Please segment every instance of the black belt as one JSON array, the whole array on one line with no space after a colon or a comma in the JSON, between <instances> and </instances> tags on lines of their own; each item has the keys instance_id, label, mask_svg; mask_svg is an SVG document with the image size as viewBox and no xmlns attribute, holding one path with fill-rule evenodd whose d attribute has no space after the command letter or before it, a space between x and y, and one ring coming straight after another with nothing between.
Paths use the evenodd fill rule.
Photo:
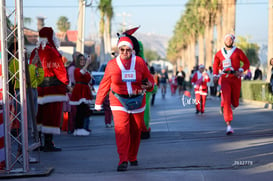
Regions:
<instances>
[{"instance_id":1,"label":"black belt","mask_svg":"<svg viewBox=\"0 0 273 181\"><path fill-rule=\"evenodd\" d=\"M61 81L56 78L58 77L53 76L55 77L44 77L44 78L43 82L38 86L40 87L44 87L55 86L64 85Z\"/></svg>"},{"instance_id":2,"label":"black belt","mask_svg":"<svg viewBox=\"0 0 273 181\"><path fill-rule=\"evenodd\" d=\"M233 74L237 71L223 71L224 73L229 74Z\"/></svg>"},{"instance_id":3,"label":"black belt","mask_svg":"<svg viewBox=\"0 0 273 181\"><path fill-rule=\"evenodd\" d=\"M119 94L115 92L112 90L111 90L114 95L117 95L123 98L134 98L139 96L143 94L139 94L127 95Z\"/></svg>"},{"instance_id":4,"label":"black belt","mask_svg":"<svg viewBox=\"0 0 273 181\"><path fill-rule=\"evenodd\" d=\"M81 84L88 85L88 83L84 82L76 82L76 84Z\"/></svg>"}]
</instances>

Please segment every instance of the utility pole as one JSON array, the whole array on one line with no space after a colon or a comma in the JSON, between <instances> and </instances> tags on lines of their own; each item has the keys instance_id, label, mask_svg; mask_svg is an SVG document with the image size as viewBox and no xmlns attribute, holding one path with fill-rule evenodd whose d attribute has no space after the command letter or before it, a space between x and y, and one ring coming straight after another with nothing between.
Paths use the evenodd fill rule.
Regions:
<instances>
[{"instance_id":1,"label":"utility pole","mask_svg":"<svg viewBox=\"0 0 273 181\"><path fill-rule=\"evenodd\" d=\"M271 67L270 63L270 59L273 58L273 0L269 0L268 11L269 9L268 18L268 51L267 66L268 64L267 73L267 77L266 81L269 82L270 82L271 72L272 65Z\"/></svg>"},{"instance_id":2,"label":"utility pole","mask_svg":"<svg viewBox=\"0 0 273 181\"><path fill-rule=\"evenodd\" d=\"M118 16L122 16L122 25L121 23L122 27L122 32L124 32L125 31L127 26L128 26L128 24L126 20L126 18L131 16L131 14L124 12L120 14L118 14Z\"/></svg>"},{"instance_id":3,"label":"utility pole","mask_svg":"<svg viewBox=\"0 0 273 181\"><path fill-rule=\"evenodd\" d=\"M49 173L53 169L48 169L40 168L30 169L30 162L34 161L32 157L30 160L29 153L40 146L37 131L37 127L33 127L33 131L35 139L34 142L29 142L27 114L27 81L28 83L28 91L30 87L30 82L28 68L28 64L26 60L26 53L24 48L25 44L24 40L23 7L23 0L15 0L11 9L6 6L6 0L0 0L0 11L1 49L0 65L1 69L0 78L0 94L2 94L2 99L0 99L0 104L2 108L0 110L0 177L5 177L22 176L31 174L33 175ZM8 63L12 59L17 66L13 76L9 76L9 68ZM14 93L9 87L9 83L13 81L13 79L17 79L17 84L19 89L14 90ZM15 51L9 50L10 45L13 45ZM32 109L30 110L32 118L34 117ZM6 26L9 19L10 25ZM33 126L36 125L33 121ZM9 14L6 12L12 12ZM31 107L34 106L30 104Z\"/></svg>"},{"instance_id":4,"label":"utility pole","mask_svg":"<svg viewBox=\"0 0 273 181\"><path fill-rule=\"evenodd\" d=\"M78 28L77 26L78 32L76 46L76 51L80 52L80 53L84 54L84 38L85 22L85 0L79 0L79 9L78 24Z\"/></svg>"}]
</instances>

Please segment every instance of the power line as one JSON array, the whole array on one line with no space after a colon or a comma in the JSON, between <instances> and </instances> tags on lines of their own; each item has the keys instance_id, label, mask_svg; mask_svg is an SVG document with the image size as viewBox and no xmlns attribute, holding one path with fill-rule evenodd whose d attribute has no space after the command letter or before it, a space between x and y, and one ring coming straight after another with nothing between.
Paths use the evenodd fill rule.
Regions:
<instances>
[{"instance_id":1,"label":"power line","mask_svg":"<svg viewBox=\"0 0 273 181\"><path fill-rule=\"evenodd\" d=\"M179 7L187 5L185 4L126 4L128 5L124 4L126 5L112 5L112 6L117 8L126 7L148 7L146 8L153 7ZM31 5L26 5L28 6L24 6L24 8L78 8L78 6L74 5L49 5L45 6ZM268 2L237 2L236 5L264 5L268 4ZM95 8L93 7L98 8L98 5L92 5L88 7ZM6 6L9 8L14 8L14 6ZM192 4L186 4L190 6ZM226 2L225 4L227 4Z\"/></svg>"}]
</instances>

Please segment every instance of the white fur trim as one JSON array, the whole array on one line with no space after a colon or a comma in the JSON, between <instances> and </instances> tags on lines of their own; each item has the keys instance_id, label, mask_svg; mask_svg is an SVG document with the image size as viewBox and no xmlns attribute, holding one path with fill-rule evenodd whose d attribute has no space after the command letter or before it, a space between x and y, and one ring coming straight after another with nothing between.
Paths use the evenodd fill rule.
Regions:
<instances>
[{"instance_id":1,"label":"white fur trim","mask_svg":"<svg viewBox=\"0 0 273 181\"><path fill-rule=\"evenodd\" d=\"M132 61L130 66L130 70L132 71L135 70L136 57L133 53L132 57ZM128 94L131 95L133 91L132 87L132 83L130 82L126 82L127 90ZM125 71L125 68L122 63L120 59L120 57L119 55L116 59L118 65L121 70L121 71Z\"/></svg>"},{"instance_id":2,"label":"white fur trim","mask_svg":"<svg viewBox=\"0 0 273 181\"><path fill-rule=\"evenodd\" d=\"M231 38L234 42L235 38L235 36L231 34L227 34L224 36L224 40L225 42L227 37L231 37Z\"/></svg>"},{"instance_id":3,"label":"white fur trim","mask_svg":"<svg viewBox=\"0 0 273 181\"><path fill-rule=\"evenodd\" d=\"M72 105L80 105L81 103L90 104L92 103L92 100L88 100L85 98L81 98L80 100L76 101L69 101L69 104Z\"/></svg>"},{"instance_id":4,"label":"white fur trim","mask_svg":"<svg viewBox=\"0 0 273 181\"><path fill-rule=\"evenodd\" d=\"M36 48L39 48L41 44L42 49L44 49L48 41L48 39L46 38L42 38L40 37L36 45Z\"/></svg>"},{"instance_id":5,"label":"white fur trim","mask_svg":"<svg viewBox=\"0 0 273 181\"><path fill-rule=\"evenodd\" d=\"M65 102L69 100L67 95L47 95L49 96L39 97L38 98L38 104L43 104L57 102Z\"/></svg>"},{"instance_id":6,"label":"white fur trim","mask_svg":"<svg viewBox=\"0 0 273 181\"><path fill-rule=\"evenodd\" d=\"M207 95L207 93L202 91L195 91L195 94L206 95Z\"/></svg>"},{"instance_id":7,"label":"white fur trim","mask_svg":"<svg viewBox=\"0 0 273 181\"><path fill-rule=\"evenodd\" d=\"M118 43L118 48L120 48L122 46L127 46L131 48L129 49L133 49L132 44L127 41L122 41Z\"/></svg>"},{"instance_id":8,"label":"white fur trim","mask_svg":"<svg viewBox=\"0 0 273 181\"><path fill-rule=\"evenodd\" d=\"M60 128L58 127L54 127L42 126L42 133L54 134L58 134L59 136L60 132Z\"/></svg>"},{"instance_id":9,"label":"white fur trim","mask_svg":"<svg viewBox=\"0 0 273 181\"><path fill-rule=\"evenodd\" d=\"M84 75L87 71L86 69L82 68L80 71L80 73Z\"/></svg>"},{"instance_id":10,"label":"white fur trim","mask_svg":"<svg viewBox=\"0 0 273 181\"><path fill-rule=\"evenodd\" d=\"M102 110L103 109L102 105L96 105L95 103L95 110Z\"/></svg>"}]
</instances>

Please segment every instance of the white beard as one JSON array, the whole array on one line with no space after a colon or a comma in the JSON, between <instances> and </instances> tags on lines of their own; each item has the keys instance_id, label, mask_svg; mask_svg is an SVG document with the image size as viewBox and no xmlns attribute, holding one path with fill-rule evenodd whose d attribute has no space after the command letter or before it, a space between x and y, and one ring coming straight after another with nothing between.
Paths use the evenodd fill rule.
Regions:
<instances>
[{"instance_id":1,"label":"white beard","mask_svg":"<svg viewBox=\"0 0 273 181\"><path fill-rule=\"evenodd\" d=\"M39 39L36 45L36 48L39 48L41 45L42 49L44 49L48 41L48 39L46 38L39 38Z\"/></svg>"}]
</instances>

